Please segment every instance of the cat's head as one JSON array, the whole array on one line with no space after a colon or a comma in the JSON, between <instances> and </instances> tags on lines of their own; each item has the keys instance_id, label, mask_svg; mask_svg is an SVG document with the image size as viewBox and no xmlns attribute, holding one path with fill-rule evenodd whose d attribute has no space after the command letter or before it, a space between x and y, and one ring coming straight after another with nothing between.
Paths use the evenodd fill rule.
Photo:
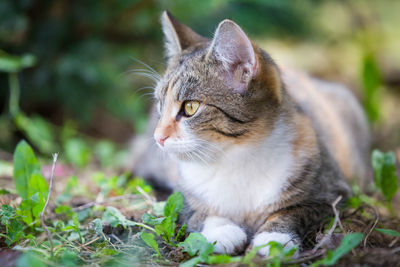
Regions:
<instances>
[{"instance_id":1,"label":"cat's head","mask_svg":"<svg viewBox=\"0 0 400 267\"><path fill-rule=\"evenodd\" d=\"M274 63L267 54L255 46L239 26L231 20L225 20L220 23L212 40L202 37L185 25L176 20L170 13L164 12L161 18L162 25L165 36L165 45L168 64L166 72L157 85L155 92L160 118L154 134L155 139L161 149L176 156L181 159L190 160L212 160L214 155L233 146L251 144L255 144L267 136L279 114L282 104L283 92L279 72Z\"/></svg>"}]
</instances>

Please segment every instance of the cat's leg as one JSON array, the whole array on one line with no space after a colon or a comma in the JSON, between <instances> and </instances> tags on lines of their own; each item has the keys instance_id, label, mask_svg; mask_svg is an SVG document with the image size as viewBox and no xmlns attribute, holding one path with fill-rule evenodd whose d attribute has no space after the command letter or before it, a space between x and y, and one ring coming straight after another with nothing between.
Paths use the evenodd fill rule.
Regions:
<instances>
[{"instance_id":1,"label":"cat's leg","mask_svg":"<svg viewBox=\"0 0 400 267\"><path fill-rule=\"evenodd\" d=\"M305 237L305 236L317 231L325 218L332 215L332 211L328 203L324 203L309 202L302 205L298 204L295 206L288 207L269 215L265 222L257 231L251 243L250 247L260 246L268 244L268 242L273 241L280 242L287 250L296 246L299 248L294 255L294 257L298 256L302 245L302 241ZM259 254L263 256L268 256L270 247L266 246L258 251Z\"/></svg>"},{"instance_id":2,"label":"cat's leg","mask_svg":"<svg viewBox=\"0 0 400 267\"><path fill-rule=\"evenodd\" d=\"M310 211L304 207L298 207L294 208L288 208L282 211L276 212L268 217L262 226L258 229L253 238L250 245L250 248L254 247L265 246L257 251L262 256L268 256L270 248L267 244L272 241L278 242L283 245L285 250L288 250L296 246L300 249L302 240L299 234L303 235L306 225L307 225L316 221L310 216L308 220L307 215ZM297 250L294 256L296 257L299 254Z\"/></svg>"},{"instance_id":3,"label":"cat's leg","mask_svg":"<svg viewBox=\"0 0 400 267\"><path fill-rule=\"evenodd\" d=\"M224 254L235 254L239 253L243 251L247 243L247 236L244 230L239 226L234 223L228 219L222 217L213 216L207 217L203 224L203 228L201 232L206 238L209 242L213 243L215 242L214 248L214 252Z\"/></svg>"},{"instance_id":4,"label":"cat's leg","mask_svg":"<svg viewBox=\"0 0 400 267\"><path fill-rule=\"evenodd\" d=\"M230 220L222 217L210 215L208 210L205 207L195 210L190 207L186 201L179 217L179 221L181 224L186 223L188 232L199 232L206 237L207 240L211 243L215 243L214 248L214 252L224 254L234 254L242 252L247 244L247 236L246 231Z\"/></svg>"}]
</instances>

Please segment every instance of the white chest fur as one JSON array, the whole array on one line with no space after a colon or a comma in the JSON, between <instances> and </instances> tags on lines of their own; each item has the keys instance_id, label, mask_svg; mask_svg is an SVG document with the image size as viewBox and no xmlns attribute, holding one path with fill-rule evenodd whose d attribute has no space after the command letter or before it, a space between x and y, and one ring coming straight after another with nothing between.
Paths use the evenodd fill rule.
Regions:
<instances>
[{"instance_id":1,"label":"white chest fur","mask_svg":"<svg viewBox=\"0 0 400 267\"><path fill-rule=\"evenodd\" d=\"M293 160L291 142L291 137L286 127L278 124L274 131L260 145L240 145L231 149L215 163L207 165L191 162L180 163L181 178L179 183L183 190L187 191L198 198L205 204L218 211L220 215L233 216L254 211L261 207L278 202L281 194L287 185L287 181L292 172Z\"/></svg>"}]
</instances>

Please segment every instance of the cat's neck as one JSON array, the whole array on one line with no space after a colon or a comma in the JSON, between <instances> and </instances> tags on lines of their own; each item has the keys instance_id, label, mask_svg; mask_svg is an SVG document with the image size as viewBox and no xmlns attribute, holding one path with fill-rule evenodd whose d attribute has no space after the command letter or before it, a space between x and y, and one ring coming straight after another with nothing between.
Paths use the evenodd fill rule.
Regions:
<instances>
[{"instance_id":1,"label":"cat's neck","mask_svg":"<svg viewBox=\"0 0 400 267\"><path fill-rule=\"evenodd\" d=\"M181 190L188 192L196 198L205 202L211 207L221 213L232 215L242 211L246 212L250 212L262 206L271 205L279 201L279 195L285 187L289 178L291 177L294 164L294 160L292 152L292 141L294 135L290 126L283 118L277 120L273 131L258 144L234 146L215 162L210 164L206 164L199 162L179 162L181 175L179 183Z\"/></svg>"}]
</instances>

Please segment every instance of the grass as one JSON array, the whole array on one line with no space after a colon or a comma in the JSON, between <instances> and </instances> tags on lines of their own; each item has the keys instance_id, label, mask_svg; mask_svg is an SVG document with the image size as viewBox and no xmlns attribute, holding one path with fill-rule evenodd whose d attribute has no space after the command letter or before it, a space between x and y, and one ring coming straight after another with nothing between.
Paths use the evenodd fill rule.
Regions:
<instances>
[{"instance_id":1,"label":"grass","mask_svg":"<svg viewBox=\"0 0 400 267\"><path fill-rule=\"evenodd\" d=\"M238 256L222 255L214 254L212 245L199 233L186 233L186 226L177 224L177 217L183 205L183 196L178 192L173 194L165 201L156 201L154 190L141 179L126 173L116 176L109 176L103 172L96 171L101 165L87 165L83 168L71 168L72 173L60 175L60 170L70 167L54 155L52 164L41 166L32 149L25 141L21 141L15 150L13 163L2 162L2 165L12 164L13 173L10 173L11 168L3 168L15 184L14 188L2 189L0 199L2 205L0 213L0 239L1 245L0 258L8 256L8 261L15 261L17 266L78 266L93 265L110 266L157 265L168 266L172 265L193 266L200 263L213 265L238 263L251 266L279 266L283 265L298 266L302 264L314 266L323 266L354 264L394 263L400 259L400 227L391 202L397 191L397 178L392 154L374 151L372 156L375 178L374 190L369 195L361 194L355 186L355 193L344 210L337 210L333 202L332 206L336 216L320 227L319 231L309 236L316 236L315 249L301 252L298 258L291 258L297 249L285 250L282 244L274 242L269 243L271 254L266 260L257 256L257 248ZM45 178L42 173L46 168L50 170ZM108 169L109 173L118 173L118 170ZM390 190L384 186L391 186Z\"/></svg>"}]
</instances>

